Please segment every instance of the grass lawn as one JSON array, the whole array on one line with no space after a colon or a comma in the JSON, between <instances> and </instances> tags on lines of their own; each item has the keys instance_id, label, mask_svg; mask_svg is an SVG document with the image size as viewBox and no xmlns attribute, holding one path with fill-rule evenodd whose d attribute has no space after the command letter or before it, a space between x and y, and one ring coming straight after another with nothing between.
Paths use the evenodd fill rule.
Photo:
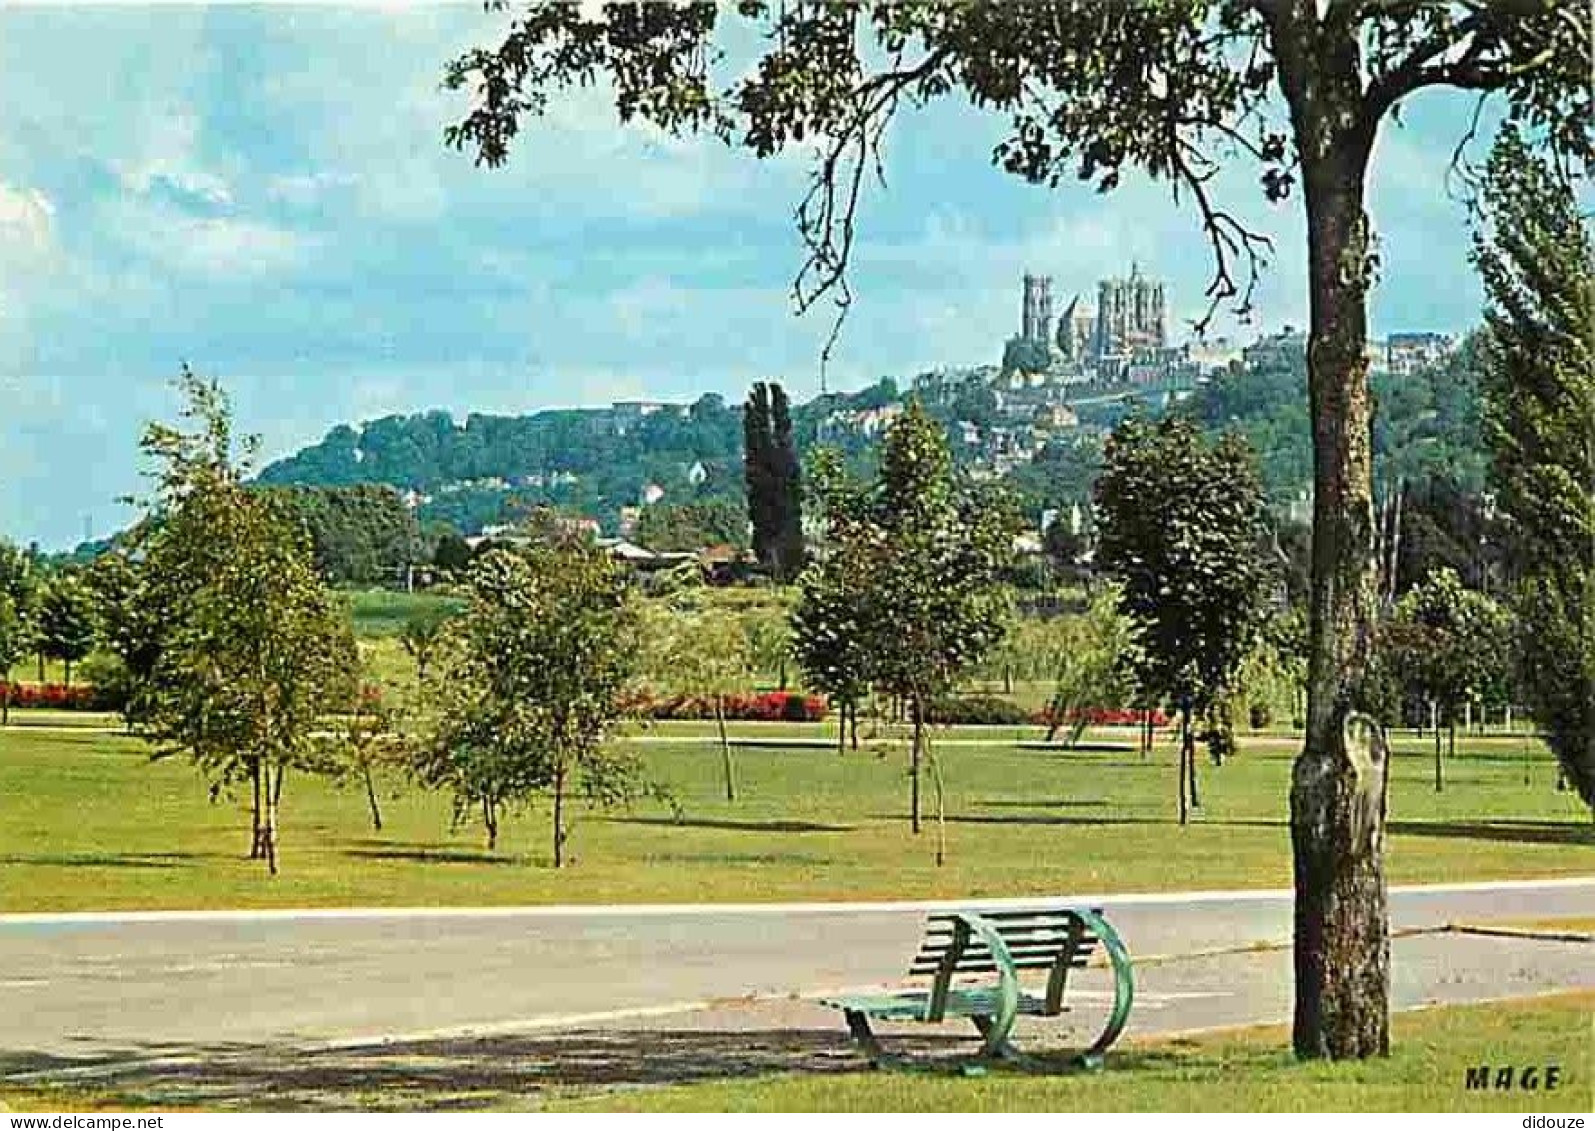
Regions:
<instances>
[{"instance_id":1,"label":"grass lawn","mask_svg":"<svg viewBox=\"0 0 1595 1131\"><path fill-rule=\"evenodd\" d=\"M1595 1043L1595 992L1524 1001L1418 1011L1395 1017L1391 1058L1357 1063L1296 1064L1288 1050L1289 1034L1283 1027L1261 1027L1187 1039L1134 1044L1109 1056L1109 1067L1101 1073L1056 1075L994 1074L978 1078L892 1073L780 1076L630 1091L564 1102L565 1110L670 1111L1327 1111L1588 1112L1595 1109ZM1558 1064L1561 1074L1556 1091L1478 1091L1465 1088L1466 1068L1482 1064L1520 1066Z\"/></svg>"},{"instance_id":2,"label":"grass lawn","mask_svg":"<svg viewBox=\"0 0 1595 1131\"><path fill-rule=\"evenodd\" d=\"M581 813L574 833L575 865L560 873L547 866L549 825L545 804L510 816L491 855L475 823L451 830L449 800L388 781L382 790L384 830L372 830L362 790L290 775L284 800L283 874L273 880L247 858L247 798L241 794L212 803L198 774L180 759L151 763L143 745L122 735L16 728L0 731L0 910L368 905L449 905L563 902L914 898L1287 886L1291 877L1286 799L1293 737L1243 737L1242 753L1223 768L1201 767L1204 807L1187 829L1174 824L1175 763L1166 742L1145 762L1130 750L1075 753L1017 749L999 729L989 745L943 745L948 864L934 866L935 823L916 839L907 829L905 754L745 747L736 753L743 799L728 805L721 796L719 753L712 741L645 743L640 748L653 776L672 790L682 812L651 802L629 813ZM1447 767L1447 788L1435 794L1427 743L1403 739L1397 747L1390 804L1389 876L1393 884L1595 873L1595 824L1571 794L1553 791L1554 769L1542 750L1525 760L1522 740L1466 739ZM737 732L797 736L819 728L750 723ZM687 727L667 724L646 733L681 736ZM934 792L926 781L926 813L934 813Z\"/></svg>"}]
</instances>

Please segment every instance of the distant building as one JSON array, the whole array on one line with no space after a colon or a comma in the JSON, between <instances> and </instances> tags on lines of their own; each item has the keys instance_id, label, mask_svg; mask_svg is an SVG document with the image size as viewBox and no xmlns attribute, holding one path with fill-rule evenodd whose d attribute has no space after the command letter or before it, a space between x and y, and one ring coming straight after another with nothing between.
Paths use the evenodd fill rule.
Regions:
<instances>
[{"instance_id":1,"label":"distant building","mask_svg":"<svg viewBox=\"0 0 1595 1131\"><path fill-rule=\"evenodd\" d=\"M1243 362L1249 368L1282 368L1306 360L1306 333L1288 325L1281 331L1261 338L1241 351Z\"/></svg>"},{"instance_id":2,"label":"distant building","mask_svg":"<svg viewBox=\"0 0 1595 1131\"><path fill-rule=\"evenodd\" d=\"M1163 282L1141 277L1137 263L1133 265L1128 278L1103 280L1099 283L1096 319L1095 352L1098 360L1125 357L1147 348L1160 349L1167 344L1166 301Z\"/></svg>"},{"instance_id":3,"label":"distant building","mask_svg":"<svg viewBox=\"0 0 1595 1131\"><path fill-rule=\"evenodd\" d=\"M1455 339L1448 335L1432 332L1391 333L1386 340L1386 365L1390 373L1407 374L1442 360L1455 347Z\"/></svg>"},{"instance_id":4,"label":"distant building","mask_svg":"<svg viewBox=\"0 0 1595 1131\"><path fill-rule=\"evenodd\" d=\"M1023 287L1021 340L1045 345L1051 335L1052 322L1052 277L1027 274L1023 275Z\"/></svg>"}]
</instances>

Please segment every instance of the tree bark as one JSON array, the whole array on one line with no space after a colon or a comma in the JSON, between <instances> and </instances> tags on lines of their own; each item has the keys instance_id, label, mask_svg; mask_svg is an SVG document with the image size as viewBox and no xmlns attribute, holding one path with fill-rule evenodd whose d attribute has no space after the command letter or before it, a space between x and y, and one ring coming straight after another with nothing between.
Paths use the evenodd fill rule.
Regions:
<instances>
[{"instance_id":1,"label":"tree bark","mask_svg":"<svg viewBox=\"0 0 1595 1131\"><path fill-rule=\"evenodd\" d=\"M275 785L273 784L271 767L269 763L263 767L265 787L264 849L269 875L276 876L279 870L278 841L278 809L281 787L282 765L277 768Z\"/></svg>"},{"instance_id":2,"label":"tree bark","mask_svg":"<svg viewBox=\"0 0 1595 1131\"><path fill-rule=\"evenodd\" d=\"M380 832L383 826L380 810L369 765L362 765L363 774L368 802L372 818L374 830Z\"/></svg>"},{"instance_id":3,"label":"tree bark","mask_svg":"<svg viewBox=\"0 0 1595 1131\"><path fill-rule=\"evenodd\" d=\"M564 864L564 848L566 837L564 826L564 801L566 772L562 766L556 770L554 779L553 818L553 853L554 867L559 870Z\"/></svg>"},{"instance_id":4,"label":"tree bark","mask_svg":"<svg viewBox=\"0 0 1595 1131\"><path fill-rule=\"evenodd\" d=\"M921 764L923 737L923 714L922 701L919 693L915 692L911 697L912 719L911 760L910 768L911 790L911 831L915 834L921 833Z\"/></svg>"},{"instance_id":5,"label":"tree bark","mask_svg":"<svg viewBox=\"0 0 1595 1131\"><path fill-rule=\"evenodd\" d=\"M714 698L714 710L722 753L726 800L732 803L736 802L736 791L734 765L726 727L722 698L717 694Z\"/></svg>"},{"instance_id":6,"label":"tree bark","mask_svg":"<svg viewBox=\"0 0 1595 1131\"><path fill-rule=\"evenodd\" d=\"M1300 161L1308 233L1310 326L1307 363L1314 446L1314 492L1307 730L1303 749L1292 769L1291 804L1294 885L1295 1051L1300 1058L1355 1058L1388 1053L1389 948L1387 894L1383 860L1388 750L1378 725L1357 712L1377 610L1377 568L1373 557L1372 432L1366 358L1366 295L1372 273L1363 184L1375 129L1363 104L1360 49L1355 30L1335 20L1320 22L1313 0L1292 0L1264 8Z\"/></svg>"},{"instance_id":7,"label":"tree bark","mask_svg":"<svg viewBox=\"0 0 1595 1131\"><path fill-rule=\"evenodd\" d=\"M497 817L494 803L491 797L485 795L482 799L482 809L485 829L487 834L487 849L491 852L496 850L496 843L498 831Z\"/></svg>"},{"instance_id":8,"label":"tree bark","mask_svg":"<svg viewBox=\"0 0 1595 1131\"><path fill-rule=\"evenodd\" d=\"M1198 790L1197 777L1197 770L1196 741L1190 718L1188 713L1184 749L1184 756L1188 762L1189 768L1188 773L1189 803L1192 810L1201 808Z\"/></svg>"},{"instance_id":9,"label":"tree bark","mask_svg":"<svg viewBox=\"0 0 1595 1131\"><path fill-rule=\"evenodd\" d=\"M1443 792L1442 745L1442 737L1440 729L1437 725L1434 730L1434 785L1436 793Z\"/></svg>"},{"instance_id":10,"label":"tree bark","mask_svg":"<svg viewBox=\"0 0 1595 1131\"><path fill-rule=\"evenodd\" d=\"M262 783L261 779L262 771L260 760L257 756L251 763L252 795L252 823L250 859L259 859L265 854L263 810Z\"/></svg>"},{"instance_id":11,"label":"tree bark","mask_svg":"<svg viewBox=\"0 0 1595 1131\"><path fill-rule=\"evenodd\" d=\"M1188 823L1188 816L1186 782L1187 763L1182 739L1180 747L1177 753L1178 767L1177 793L1178 797L1178 822L1182 827Z\"/></svg>"}]
</instances>

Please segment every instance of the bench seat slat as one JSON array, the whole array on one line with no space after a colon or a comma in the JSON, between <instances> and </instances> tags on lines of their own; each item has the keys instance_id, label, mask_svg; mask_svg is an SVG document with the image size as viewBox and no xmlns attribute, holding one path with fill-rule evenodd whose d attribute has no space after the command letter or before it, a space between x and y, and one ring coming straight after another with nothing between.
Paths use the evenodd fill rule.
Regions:
<instances>
[{"instance_id":1,"label":"bench seat slat","mask_svg":"<svg viewBox=\"0 0 1595 1131\"><path fill-rule=\"evenodd\" d=\"M896 994L849 996L823 1000L821 1004L834 1008L854 1010L882 1020L922 1020L929 1001L929 992L909 991ZM998 1009L998 995L994 990L979 988L949 990L944 1015L957 1017L990 1016ZM1021 991L1019 999L1019 1013L1030 1016L1047 1016L1046 1000L1041 996Z\"/></svg>"},{"instance_id":2,"label":"bench seat slat","mask_svg":"<svg viewBox=\"0 0 1595 1131\"><path fill-rule=\"evenodd\" d=\"M963 975L979 975L979 973L993 973L998 968L993 959L974 959L969 962L961 962L954 972ZM1014 959L1014 969L1019 970L1052 970L1054 959ZM933 975L939 967L933 962L917 962L907 969L912 976ZM1083 970L1091 964L1091 958L1078 955L1069 960L1070 970Z\"/></svg>"}]
</instances>

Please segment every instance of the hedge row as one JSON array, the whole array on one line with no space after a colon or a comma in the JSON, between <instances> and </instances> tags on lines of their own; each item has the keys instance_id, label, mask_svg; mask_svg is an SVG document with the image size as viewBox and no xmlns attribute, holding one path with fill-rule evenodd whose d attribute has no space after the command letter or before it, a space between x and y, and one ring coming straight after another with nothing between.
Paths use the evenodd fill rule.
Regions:
<instances>
[{"instance_id":1,"label":"hedge row","mask_svg":"<svg viewBox=\"0 0 1595 1131\"><path fill-rule=\"evenodd\" d=\"M724 718L737 721L778 721L819 722L827 716L828 706L823 697L784 692L730 694L722 700ZM666 697L643 696L629 703L630 712L643 717L662 720L691 720L712 719L715 715L714 697L697 695L678 695Z\"/></svg>"},{"instance_id":2,"label":"hedge row","mask_svg":"<svg viewBox=\"0 0 1595 1131\"><path fill-rule=\"evenodd\" d=\"M117 695L107 690L103 691L92 685L81 685L0 683L0 698L9 690L9 705L15 708L48 708L61 710L102 711L118 710L120 706Z\"/></svg>"}]
</instances>

